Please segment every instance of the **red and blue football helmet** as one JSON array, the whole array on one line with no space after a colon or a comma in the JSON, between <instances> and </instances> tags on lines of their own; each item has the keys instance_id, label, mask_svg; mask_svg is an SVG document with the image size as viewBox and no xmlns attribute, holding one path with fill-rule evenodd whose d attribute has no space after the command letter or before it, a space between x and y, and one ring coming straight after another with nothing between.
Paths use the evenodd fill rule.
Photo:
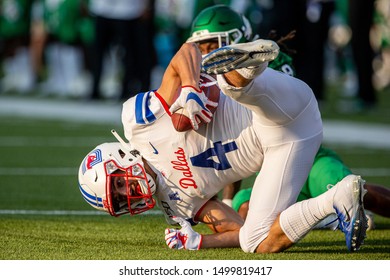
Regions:
<instances>
[{"instance_id":1,"label":"red and blue football helmet","mask_svg":"<svg viewBox=\"0 0 390 280\"><path fill-rule=\"evenodd\" d=\"M94 208L107 212L113 216L119 216L128 213L132 215L138 214L148 210L155 206L155 202L153 195L156 190L156 184L152 177L145 170L142 158L138 151L129 149L120 143L117 142L113 143L106 143L99 145L89 153L83 160L80 166L78 175L79 187L84 200Z\"/></svg>"}]
</instances>

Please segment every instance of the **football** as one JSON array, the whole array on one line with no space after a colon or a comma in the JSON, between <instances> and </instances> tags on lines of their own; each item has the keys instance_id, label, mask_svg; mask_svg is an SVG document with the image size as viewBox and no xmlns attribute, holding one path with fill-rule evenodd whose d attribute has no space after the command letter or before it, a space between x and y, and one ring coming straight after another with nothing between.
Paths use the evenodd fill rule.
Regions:
<instances>
[{"instance_id":1,"label":"football","mask_svg":"<svg viewBox=\"0 0 390 280\"><path fill-rule=\"evenodd\" d=\"M201 72L200 83L200 88L205 94L208 99L215 102L219 102L220 94L220 90L217 84L215 77ZM171 119L175 129L180 132L183 132L188 130L193 129L187 112L184 108L180 108L171 115ZM214 114L214 113L218 107L211 107L206 105L209 110ZM203 122L204 124L203 120L199 120L199 127Z\"/></svg>"}]
</instances>

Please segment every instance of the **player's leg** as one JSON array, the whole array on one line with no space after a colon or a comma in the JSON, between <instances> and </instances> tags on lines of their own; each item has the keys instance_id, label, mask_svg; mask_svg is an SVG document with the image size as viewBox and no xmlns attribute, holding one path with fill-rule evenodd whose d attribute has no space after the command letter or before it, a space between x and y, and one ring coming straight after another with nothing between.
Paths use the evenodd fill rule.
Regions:
<instances>
[{"instance_id":1,"label":"player's leg","mask_svg":"<svg viewBox=\"0 0 390 280\"><path fill-rule=\"evenodd\" d=\"M390 188L382 186L369 183L366 183L365 188L367 189L367 193L364 197L364 204L365 208L371 211L376 214L386 217L390 218Z\"/></svg>"},{"instance_id":2,"label":"player's leg","mask_svg":"<svg viewBox=\"0 0 390 280\"><path fill-rule=\"evenodd\" d=\"M295 202L302 186L306 179L321 141L321 134L311 139L264 148L264 162L260 174L256 177L249 204L249 210L244 225L240 231L240 244L242 249L246 252L255 252L257 247L259 247L258 252L278 252L294 244L285 235L283 231L272 230L272 237L270 231L279 214Z\"/></svg>"},{"instance_id":3,"label":"player's leg","mask_svg":"<svg viewBox=\"0 0 390 280\"><path fill-rule=\"evenodd\" d=\"M297 201L301 201L309 198L316 197L327 191L329 187L335 185L345 177L348 175L352 174L351 170L346 166L335 152L321 146L317 154L307 180L299 196ZM338 224L336 213L328 217L317 224L315 228L328 228L333 230L337 228Z\"/></svg>"},{"instance_id":4,"label":"player's leg","mask_svg":"<svg viewBox=\"0 0 390 280\"><path fill-rule=\"evenodd\" d=\"M349 175L325 193L317 197L296 203L281 213L279 222L280 226L294 244L304 237L317 223L331 214L336 213L339 221L339 228L345 233L347 247L351 251L355 251L359 249L364 240L367 227L367 220L363 205L363 196L365 195L364 182L359 176L353 175Z\"/></svg>"}]
</instances>

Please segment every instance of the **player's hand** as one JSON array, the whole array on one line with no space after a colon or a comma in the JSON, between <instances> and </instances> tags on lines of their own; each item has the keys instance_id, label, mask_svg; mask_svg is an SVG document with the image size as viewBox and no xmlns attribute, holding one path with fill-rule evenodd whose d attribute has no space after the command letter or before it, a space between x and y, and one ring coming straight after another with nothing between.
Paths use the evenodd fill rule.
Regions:
<instances>
[{"instance_id":1,"label":"player's hand","mask_svg":"<svg viewBox=\"0 0 390 280\"><path fill-rule=\"evenodd\" d=\"M199 124L202 120L206 123L210 122L213 114L206 106L217 107L219 104L208 99L202 90L198 90L191 86L183 86L181 90L180 94L176 101L172 104L170 108L170 112L173 113L179 109L184 108L188 112L189 116L188 116L195 131L199 128Z\"/></svg>"},{"instance_id":2,"label":"player's hand","mask_svg":"<svg viewBox=\"0 0 390 280\"><path fill-rule=\"evenodd\" d=\"M173 229L167 228L165 231L165 237L166 243L170 249L174 249L199 250L202 242L202 235L201 235L193 230L189 222L182 218L178 217L173 217L172 219L180 224L181 229Z\"/></svg>"}]
</instances>

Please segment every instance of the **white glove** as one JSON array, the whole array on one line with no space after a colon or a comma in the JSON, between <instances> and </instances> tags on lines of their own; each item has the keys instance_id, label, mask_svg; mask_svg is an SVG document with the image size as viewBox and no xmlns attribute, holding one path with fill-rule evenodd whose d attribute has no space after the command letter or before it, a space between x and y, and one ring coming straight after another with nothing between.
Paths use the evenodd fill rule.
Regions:
<instances>
[{"instance_id":1,"label":"white glove","mask_svg":"<svg viewBox=\"0 0 390 280\"><path fill-rule=\"evenodd\" d=\"M202 242L202 235L194 231L191 226L189 222L182 218L178 217L173 217L172 219L180 224L181 229L172 229L167 228L165 231L165 237L166 243L170 249L174 249L199 250Z\"/></svg>"},{"instance_id":2,"label":"white glove","mask_svg":"<svg viewBox=\"0 0 390 280\"><path fill-rule=\"evenodd\" d=\"M202 119L205 123L209 123L213 114L206 106L217 107L218 103L212 101L208 99L202 90L198 90L191 86L182 86L180 94L176 101L171 105L170 110L172 114L180 108L184 108L188 112L189 116L188 116L195 131L199 128L199 124Z\"/></svg>"}]
</instances>

